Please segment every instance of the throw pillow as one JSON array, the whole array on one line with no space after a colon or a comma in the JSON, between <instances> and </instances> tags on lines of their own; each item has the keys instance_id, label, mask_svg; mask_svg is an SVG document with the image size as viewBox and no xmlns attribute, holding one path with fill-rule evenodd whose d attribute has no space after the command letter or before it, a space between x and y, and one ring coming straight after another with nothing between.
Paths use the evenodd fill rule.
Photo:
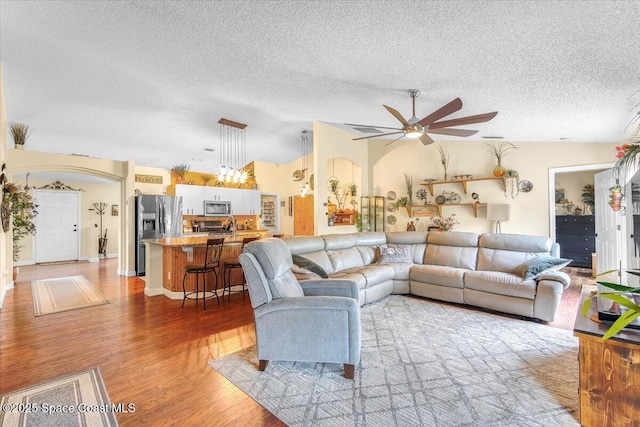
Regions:
<instances>
[{"instance_id":1,"label":"throw pillow","mask_svg":"<svg viewBox=\"0 0 640 427\"><path fill-rule=\"evenodd\" d=\"M328 275L324 269L320 266L314 262L302 256L293 254L292 256L294 264L299 267L310 271L318 275L323 278L328 278Z\"/></svg>"},{"instance_id":2,"label":"throw pillow","mask_svg":"<svg viewBox=\"0 0 640 427\"><path fill-rule=\"evenodd\" d=\"M534 278L544 271L549 270L557 270L566 266L573 260L569 259L559 258L548 256L540 256L529 259L515 268L515 274L526 279Z\"/></svg>"},{"instance_id":3,"label":"throw pillow","mask_svg":"<svg viewBox=\"0 0 640 427\"><path fill-rule=\"evenodd\" d=\"M380 257L378 261L380 263L411 263L412 261L410 246L408 245L401 245L389 244L385 247L380 247Z\"/></svg>"}]
</instances>

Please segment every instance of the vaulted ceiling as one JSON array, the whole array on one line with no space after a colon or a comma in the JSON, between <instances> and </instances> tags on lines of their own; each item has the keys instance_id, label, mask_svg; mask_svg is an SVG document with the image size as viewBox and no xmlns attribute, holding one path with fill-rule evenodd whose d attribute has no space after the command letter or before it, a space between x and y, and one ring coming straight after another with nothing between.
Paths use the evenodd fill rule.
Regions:
<instances>
[{"instance_id":1,"label":"vaulted ceiling","mask_svg":"<svg viewBox=\"0 0 640 427\"><path fill-rule=\"evenodd\" d=\"M619 141L631 132L640 108L640 1L275 1L147 2L79 1L34 2L0 1L0 52L9 121L28 123L33 131L27 149L133 161L140 165L167 167L182 163L191 164L193 170L214 171L219 165L219 118L225 118L247 124L248 159L287 163L300 156L300 131L311 128L313 120L395 126L399 124L381 105L388 104L410 118L411 104L406 89L421 89L415 112L421 118L459 96L465 106L450 118L498 110L498 116L488 123L463 126L481 131L470 139L500 136L511 142L542 141ZM452 144L460 138L440 136L436 139Z\"/></svg>"}]
</instances>

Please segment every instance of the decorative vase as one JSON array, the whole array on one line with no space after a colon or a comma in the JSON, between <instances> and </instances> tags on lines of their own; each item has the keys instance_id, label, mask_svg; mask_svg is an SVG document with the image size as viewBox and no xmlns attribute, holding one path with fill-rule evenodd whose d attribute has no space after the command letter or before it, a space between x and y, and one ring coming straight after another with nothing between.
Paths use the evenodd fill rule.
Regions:
<instances>
[{"instance_id":1,"label":"decorative vase","mask_svg":"<svg viewBox=\"0 0 640 427\"><path fill-rule=\"evenodd\" d=\"M505 169L501 164L501 162L498 162L498 163L494 169L493 170L493 175L496 177L503 177L506 171L506 167Z\"/></svg>"}]
</instances>

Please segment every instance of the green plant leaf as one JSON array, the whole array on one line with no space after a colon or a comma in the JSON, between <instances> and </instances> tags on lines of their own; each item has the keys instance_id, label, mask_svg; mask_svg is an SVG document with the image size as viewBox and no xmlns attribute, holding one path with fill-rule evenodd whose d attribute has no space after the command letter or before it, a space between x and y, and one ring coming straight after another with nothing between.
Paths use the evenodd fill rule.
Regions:
<instances>
[{"instance_id":1,"label":"green plant leaf","mask_svg":"<svg viewBox=\"0 0 640 427\"><path fill-rule=\"evenodd\" d=\"M585 317L586 317L589 311L591 304L592 299L595 298L595 294L594 296L588 298L584 301L582 309L582 316Z\"/></svg>"},{"instance_id":2,"label":"green plant leaf","mask_svg":"<svg viewBox=\"0 0 640 427\"><path fill-rule=\"evenodd\" d=\"M611 326L602 338L604 340L608 339L617 334L637 318L640 316L640 312L629 310L618 318Z\"/></svg>"},{"instance_id":3,"label":"green plant leaf","mask_svg":"<svg viewBox=\"0 0 640 427\"><path fill-rule=\"evenodd\" d=\"M601 285L620 292L629 293L640 293L640 288L635 288L625 285L621 285L616 283L604 282L598 281L597 283Z\"/></svg>"},{"instance_id":4,"label":"green plant leaf","mask_svg":"<svg viewBox=\"0 0 640 427\"><path fill-rule=\"evenodd\" d=\"M628 299L616 293L600 293L596 295L617 302L621 305L633 311L640 312L640 305L636 304Z\"/></svg>"}]
</instances>

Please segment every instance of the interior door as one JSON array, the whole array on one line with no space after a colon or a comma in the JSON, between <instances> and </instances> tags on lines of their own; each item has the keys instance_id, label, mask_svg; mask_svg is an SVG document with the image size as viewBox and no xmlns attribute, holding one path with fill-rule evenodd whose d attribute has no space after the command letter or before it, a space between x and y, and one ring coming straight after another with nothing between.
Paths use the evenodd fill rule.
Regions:
<instances>
[{"instance_id":1,"label":"interior door","mask_svg":"<svg viewBox=\"0 0 640 427\"><path fill-rule=\"evenodd\" d=\"M306 195L305 197L297 196L293 196L294 214L294 236L313 236L314 232L314 199L313 195Z\"/></svg>"},{"instance_id":2,"label":"interior door","mask_svg":"<svg viewBox=\"0 0 640 427\"><path fill-rule=\"evenodd\" d=\"M77 260L79 252L79 236L78 229L79 223L78 212L79 196L78 192L60 191L34 190L34 200L38 214L36 215L35 258L35 263Z\"/></svg>"},{"instance_id":3,"label":"interior door","mask_svg":"<svg viewBox=\"0 0 640 427\"><path fill-rule=\"evenodd\" d=\"M626 267L626 242L623 237L627 235L626 230L626 222L619 212L614 212L609 205L609 188L613 186L616 182L613 171L609 169L594 175L595 197L595 217L596 239L596 272L599 274L609 270L624 268ZM608 279L617 280L616 275Z\"/></svg>"}]
</instances>

